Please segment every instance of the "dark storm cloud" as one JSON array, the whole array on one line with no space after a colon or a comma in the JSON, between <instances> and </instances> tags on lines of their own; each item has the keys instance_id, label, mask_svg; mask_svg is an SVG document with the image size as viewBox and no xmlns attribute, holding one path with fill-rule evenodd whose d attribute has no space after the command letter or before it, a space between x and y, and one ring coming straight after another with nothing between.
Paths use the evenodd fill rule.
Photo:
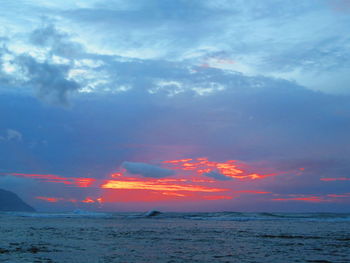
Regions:
<instances>
[{"instance_id":1,"label":"dark storm cloud","mask_svg":"<svg viewBox=\"0 0 350 263\"><path fill-rule=\"evenodd\" d=\"M170 176L175 174L176 173L172 170L166 169L153 165L148 164L146 163L128 162L124 162L122 166L130 173L132 174L136 174L144 176L144 177L159 178Z\"/></svg>"},{"instance_id":2,"label":"dark storm cloud","mask_svg":"<svg viewBox=\"0 0 350 263\"><path fill-rule=\"evenodd\" d=\"M46 100L51 101L55 103L67 104L68 102L67 98L68 94L79 89L79 84L72 80L68 80L67 77L69 67L62 65L53 64L46 62L39 62L32 57L27 55L24 55L17 57L16 62L20 66L24 73L29 79L27 84L34 86L37 91L38 97Z\"/></svg>"}]
</instances>

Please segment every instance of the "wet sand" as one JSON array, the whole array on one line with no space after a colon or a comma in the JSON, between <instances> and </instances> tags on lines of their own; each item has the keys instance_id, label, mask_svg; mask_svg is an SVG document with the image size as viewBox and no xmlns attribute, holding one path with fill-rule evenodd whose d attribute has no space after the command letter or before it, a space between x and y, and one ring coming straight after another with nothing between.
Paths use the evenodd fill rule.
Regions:
<instances>
[{"instance_id":1,"label":"wet sand","mask_svg":"<svg viewBox=\"0 0 350 263\"><path fill-rule=\"evenodd\" d=\"M207 221L183 219L168 219L146 218L142 219L90 218L36 218L0 215L0 262L70 262L169 262L232 262L243 263L247 262L270 263L308 262L321 263L331 262L350 263L350 222L316 222L294 221L248 221L244 222L222 221Z\"/></svg>"}]
</instances>

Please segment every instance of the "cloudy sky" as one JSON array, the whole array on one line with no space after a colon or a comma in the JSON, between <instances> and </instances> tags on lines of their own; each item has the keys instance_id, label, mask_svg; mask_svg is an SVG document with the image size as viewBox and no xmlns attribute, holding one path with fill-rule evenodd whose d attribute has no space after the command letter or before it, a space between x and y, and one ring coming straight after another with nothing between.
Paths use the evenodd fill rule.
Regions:
<instances>
[{"instance_id":1,"label":"cloudy sky","mask_svg":"<svg viewBox=\"0 0 350 263\"><path fill-rule=\"evenodd\" d=\"M350 40L350 1L346 0L135 0L78 0L74 1L0 0L0 188L12 190L40 211L70 210L80 208L89 210L142 211L153 208L169 211L350 211Z\"/></svg>"}]
</instances>

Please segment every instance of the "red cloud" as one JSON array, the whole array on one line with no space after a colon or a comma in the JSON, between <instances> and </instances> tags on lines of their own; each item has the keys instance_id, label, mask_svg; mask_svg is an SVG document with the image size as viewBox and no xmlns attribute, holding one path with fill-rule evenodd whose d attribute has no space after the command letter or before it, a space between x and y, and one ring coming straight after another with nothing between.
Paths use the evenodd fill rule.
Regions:
<instances>
[{"instance_id":1,"label":"red cloud","mask_svg":"<svg viewBox=\"0 0 350 263\"><path fill-rule=\"evenodd\" d=\"M235 196L242 194L266 194L271 193L261 190L243 190L235 191L231 190L232 186L236 184L235 180L227 181L223 181L223 178L234 179L241 181L247 181L261 179L276 175L271 173L267 174L262 173L244 163L234 160L229 160L224 162L210 161L205 157L199 158L186 158L163 161L159 169L170 171L165 178L155 178L152 176L146 177L142 176L142 168L152 166L144 164L137 166L141 172L133 175L126 169L122 167L110 175L108 179L102 180L91 178L80 177L78 178L61 176L49 174L20 173L11 173L10 175L28 178L33 178L45 183L58 183L67 186L74 186L80 188L85 188L94 187L93 191L100 190L99 197L95 198L89 196L82 200L70 199L58 197L49 197L41 196L35 198L49 202L69 202L93 204L94 203L119 202L181 201L193 201L218 200L231 199ZM209 177L208 173L213 173L217 176Z\"/></svg>"},{"instance_id":2,"label":"red cloud","mask_svg":"<svg viewBox=\"0 0 350 263\"><path fill-rule=\"evenodd\" d=\"M62 183L68 185L73 185L79 187L89 187L97 180L93 178L85 178L65 177L48 174L36 174L16 173L10 173L9 175L21 177L32 178L38 179L45 182L60 183Z\"/></svg>"},{"instance_id":3,"label":"red cloud","mask_svg":"<svg viewBox=\"0 0 350 263\"><path fill-rule=\"evenodd\" d=\"M270 174L263 174L256 172L251 173L246 165L236 160L229 160L225 162L220 162L210 161L205 157L201 158L191 159L183 159L166 161L162 162L170 169L180 170L187 171L194 171L199 175L203 175L207 174L211 172L218 172L223 175L229 178L244 180L249 180L262 179L269 176L273 176L277 175L276 173Z\"/></svg>"},{"instance_id":4,"label":"red cloud","mask_svg":"<svg viewBox=\"0 0 350 263\"><path fill-rule=\"evenodd\" d=\"M38 196L34 198L49 202L57 202L63 199L60 198L52 197Z\"/></svg>"}]
</instances>

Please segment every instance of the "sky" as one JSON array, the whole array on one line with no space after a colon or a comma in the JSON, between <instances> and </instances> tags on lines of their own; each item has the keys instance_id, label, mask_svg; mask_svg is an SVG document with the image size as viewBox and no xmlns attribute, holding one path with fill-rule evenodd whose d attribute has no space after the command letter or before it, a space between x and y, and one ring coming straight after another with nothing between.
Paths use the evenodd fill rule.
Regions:
<instances>
[{"instance_id":1,"label":"sky","mask_svg":"<svg viewBox=\"0 0 350 263\"><path fill-rule=\"evenodd\" d=\"M13 191L39 211L66 211L77 209L96 211L145 211L151 209L166 211L215 211L350 212L350 45L350 0L190 0L78 0L74 1L0 0L0 188Z\"/></svg>"}]
</instances>

